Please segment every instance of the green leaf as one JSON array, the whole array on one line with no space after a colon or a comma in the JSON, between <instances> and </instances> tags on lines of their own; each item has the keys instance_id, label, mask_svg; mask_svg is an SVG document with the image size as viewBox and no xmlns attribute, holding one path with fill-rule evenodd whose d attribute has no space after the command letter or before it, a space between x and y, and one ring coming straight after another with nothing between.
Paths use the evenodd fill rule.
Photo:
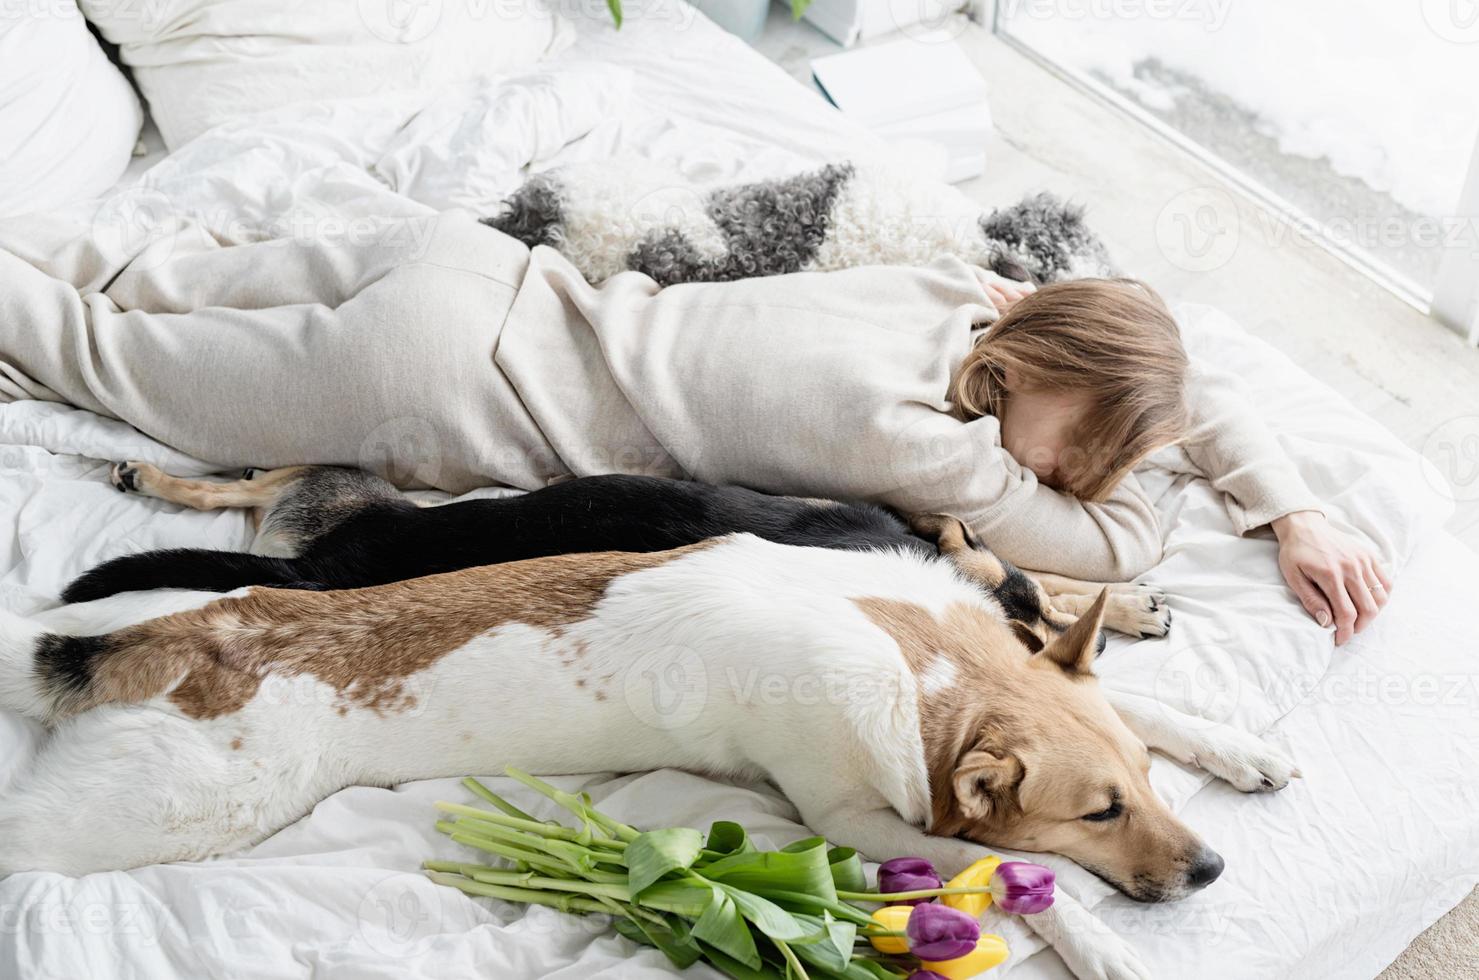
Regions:
<instances>
[{"instance_id":1,"label":"green leaf","mask_svg":"<svg viewBox=\"0 0 1479 980\"><path fill-rule=\"evenodd\" d=\"M709 904L692 928L692 935L719 950L750 967L760 968L762 961L753 937L734 900L721 888L713 887Z\"/></svg>"},{"instance_id":2,"label":"green leaf","mask_svg":"<svg viewBox=\"0 0 1479 980\"><path fill-rule=\"evenodd\" d=\"M652 947L656 945L653 941L636 921L628 918L618 917L613 920L614 929L621 935L628 939L641 945Z\"/></svg>"},{"instance_id":3,"label":"green leaf","mask_svg":"<svg viewBox=\"0 0 1479 980\"><path fill-rule=\"evenodd\" d=\"M765 898L745 890L721 884L721 888L729 895L745 918L751 922L765 935L774 940L803 943L817 941L825 936L818 918L813 926L801 921L799 917Z\"/></svg>"},{"instance_id":4,"label":"green leaf","mask_svg":"<svg viewBox=\"0 0 1479 980\"><path fill-rule=\"evenodd\" d=\"M817 836L796 840L784 846L780 850L785 853L796 853L805 852L818 847L826 848L825 838Z\"/></svg>"},{"instance_id":5,"label":"green leaf","mask_svg":"<svg viewBox=\"0 0 1479 980\"><path fill-rule=\"evenodd\" d=\"M646 889L637 904L643 907L695 919L702 915L710 902L711 884L696 880L676 880L659 882Z\"/></svg>"},{"instance_id":6,"label":"green leaf","mask_svg":"<svg viewBox=\"0 0 1479 980\"><path fill-rule=\"evenodd\" d=\"M853 847L835 847L827 852L831 873L835 887L839 891L864 892L869 889L862 860Z\"/></svg>"},{"instance_id":7,"label":"green leaf","mask_svg":"<svg viewBox=\"0 0 1479 980\"><path fill-rule=\"evenodd\" d=\"M677 914L663 914L663 918L667 921L675 937L679 942L690 943L695 941L692 937L692 924L687 917Z\"/></svg>"},{"instance_id":8,"label":"green leaf","mask_svg":"<svg viewBox=\"0 0 1479 980\"><path fill-rule=\"evenodd\" d=\"M785 973L780 969L764 961L758 968L751 967L711 947L703 946L704 958L716 968L735 980L785 980Z\"/></svg>"},{"instance_id":9,"label":"green leaf","mask_svg":"<svg viewBox=\"0 0 1479 980\"><path fill-rule=\"evenodd\" d=\"M793 20L799 20L810 6L812 0L791 0L790 4L793 16Z\"/></svg>"},{"instance_id":10,"label":"green leaf","mask_svg":"<svg viewBox=\"0 0 1479 980\"><path fill-rule=\"evenodd\" d=\"M849 962L844 970L830 970L813 963L812 978L824 977L828 980L904 980L910 971L890 971L885 969L881 971L873 969L877 962L858 957ZM798 947L794 950L800 955L802 949Z\"/></svg>"},{"instance_id":11,"label":"green leaf","mask_svg":"<svg viewBox=\"0 0 1479 980\"><path fill-rule=\"evenodd\" d=\"M780 891L811 894L833 903L837 898L823 838L811 838L776 852L752 852L732 855L697 869L704 877L753 892Z\"/></svg>"},{"instance_id":12,"label":"green leaf","mask_svg":"<svg viewBox=\"0 0 1479 980\"><path fill-rule=\"evenodd\" d=\"M829 912L836 917L862 925L868 925L873 921L868 913L843 901L828 901L817 896L793 892L757 888L756 893L791 911L799 911L806 914L819 914L824 911Z\"/></svg>"},{"instance_id":13,"label":"green leaf","mask_svg":"<svg viewBox=\"0 0 1479 980\"><path fill-rule=\"evenodd\" d=\"M857 927L854 923L835 919L830 912L825 912L823 917L828 936L833 946L850 959L857 936Z\"/></svg>"},{"instance_id":14,"label":"green leaf","mask_svg":"<svg viewBox=\"0 0 1479 980\"><path fill-rule=\"evenodd\" d=\"M882 962L862 957L858 957L853 960L849 970L845 975L851 980L901 980L905 976L904 972L890 968Z\"/></svg>"},{"instance_id":15,"label":"green leaf","mask_svg":"<svg viewBox=\"0 0 1479 980\"><path fill-rule=\"evenodd\" d=\"M707 850L725 855L754 852L758 848L749 840L746 830L740 824L729 821L716 821L711 826L705 846Z\"/></svg>"},{"instance_id":16,"label":"green leaf","mask_svg":"<svg viewBox=\"0 0 1479 980\"><path fill-rule=\"evenodd\" d=\"M643 892L670 872L689 868L700 855L703 843L701 834L692 828L670 828L639 834L629 845L625 852L629 887L634 898L640 898Z\"/></svg>"},{"instance_id":17,"label":"green leaf","mask_svg":"<svg viewBox=\"0 0 1479 980\"><path fill-rule=\"evenodd\" d=\"M688 939L675 936L671 930L641 919L628 919L618 918L614 921L619 932L634 940L657 948L663 952L672 963L680 969L685 969L703 957L704 953L695 942ZM643 938L639 940L628 931L627 926L633 926Z\"/></svg>"},{"instance_id":18,"label":"green leaf","mask_svg":"<svg viewBox=\"0 0 1479 980\"><path fill-rule=\"evenodd\" d=\"M836 971L844 971L852 958L858 927L853 923L839 920L824 910L820 917L806 914L796 914L796 918L815 934L816 938L812 943L794 942L798 949L814 946L822 948L818 955L827 959L827 968Z\"/></svg>"},{"instance_id":19,"label":"green leaf","mask_svg":"<svg viewBox=\"0 0 1479 980\"><path fill-rule=\"evenodd\" d=\"M623 13L621 0L607 0L607 5L617 29L619 30L623 23ZM805 0L807 4L811 0ZM797 0L793 0L793 3Z\"/></svg>"},{"instance_id":20,"label":"green leaf","mask_svg":"<svg viewBox=\"0 0 1479 980\"><path fill-rule=\"evenodd\" d=\"M843 975L848 970L851 960L851 950L847 957L839 957L829 943L817 944L791 944L791 950L801 960L824 971L829 975Z\"/></svg>"}]
</instances>

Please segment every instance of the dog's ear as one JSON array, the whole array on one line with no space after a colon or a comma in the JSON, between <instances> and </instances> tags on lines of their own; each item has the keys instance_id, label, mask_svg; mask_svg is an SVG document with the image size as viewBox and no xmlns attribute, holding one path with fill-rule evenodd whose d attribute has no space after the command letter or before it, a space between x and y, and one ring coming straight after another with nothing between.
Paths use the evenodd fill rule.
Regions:
<instances>
[{"instance_id":1,"label":"dog's ear","mask_svg":"<svg viewBox=\"0 0 1479 980\"><path fill-rule=\"evenodd\" d=\"M968 550L979 550L982 546L972 531L959 519L951 515L950 514L916 514L909 517L909 526L913 533L927 540L934 541L941 554L949 555Z\"/></svg>"},{"instance_id":2,"label":"dog's ear","mask_svg":"<svg viewBox=\"0 0 1479 980\"><path fill-rule=\"evenodd\" d=\"M1109 592L1107 588L1101 590L1093 604L1068 630L1048 644L1038 655L1056 664L1070 674L1092 674L1092 664L1099 651L1100 635Z\"/></svg>"},{"instance_id":3,"label":"dog's ear","mask_svg":"<svg viewBox=\"0 0 1479 980\"><path fill-rule=\"evenodd\" d=\"M1020 620L1014 619L1009 622L1009 627L1017 637L1027 648L1029 652L1034 653L1042 651L1045 645L1044 640L1030 625Z\"/></svg>"},{"instance_id":4,"label":"dog's ear","mask_svg":"<svg viewBox=\"0 0 1479 980\"><path fill-rule=\"evenodd\" d=\"M957 765L952 779L954 792L961 814L968 819L985 820L1002 814L1015 806L1015 793L1025 771L1016 756L985 749L974 749L966 754Z\"/></svg>"}]
</instances>

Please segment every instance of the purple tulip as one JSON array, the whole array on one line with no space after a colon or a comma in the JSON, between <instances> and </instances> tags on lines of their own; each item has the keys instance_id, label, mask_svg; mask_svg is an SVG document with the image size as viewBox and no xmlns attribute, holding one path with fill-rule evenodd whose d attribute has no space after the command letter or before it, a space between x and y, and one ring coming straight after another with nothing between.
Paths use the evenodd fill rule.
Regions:
<instances>
[{"instance_id":1,"label":"purple tulip","mask_svg":"<svg viewBox=\"0 0 1479 980\"><path fill-rule=\"evenodd\" d=\"M878 873L878 891L885 894L942 888L942 880L928 860L915 857L901 857L887 861L880 866ZM930 899L907 899L889 903L900 905L917 905L933 901Z\"/></svg>"},{"instance_id":2,"label":"purple tulip","mask_svg":"<svg viewBox=\"0 0 1479 980\"><path fill-rule=\"evenodd\" d=\"M909 918L905 929L911 952L922 960L935 962L952 960L973 952L980 937L980 926L971 916L959 910L940 904L922 904L915 907Z\"/></svg>"},{"instance_id":3,"label":"purple tulip","mask_svg":"<svg viewBox=\"0 0 1479 980\"><path fill-rule=\"evenodd\" d=\"M1010 914L1028 915L1040 912L1051 906L1054 900L1055 876L1047 867L1027 862L1003 862L995 871L989 885L993 899L1002 910Z\"/></svg>"},{"instance_id":4,"label":"purple tulip","mask_svg":"<svg viewBox=\"0 0 1479 980\"><path fill-rule=\"evenodd\" d=\"M919 969L910 974L907 980L947 980L949 979L936 972L924 969Z\"/></svg>"}]
</instances>

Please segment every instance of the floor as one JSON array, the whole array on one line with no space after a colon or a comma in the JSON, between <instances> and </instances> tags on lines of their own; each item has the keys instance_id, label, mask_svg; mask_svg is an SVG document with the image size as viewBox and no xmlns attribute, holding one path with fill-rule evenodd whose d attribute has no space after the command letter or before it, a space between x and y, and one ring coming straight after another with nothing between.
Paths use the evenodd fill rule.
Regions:
<instances>
[{"instance_id":1,"label":"floor","mask_svg":"<svg viewBox=\"0 0 1479 980\"><path fill-rule=\"evenodd\" d=\"M1347 397L1353 404L1431 459L1458 498L1449 530L1479 551L1479 351L1360 274L1234 190L1194 158L1070 84L980 27L961 21L952 30L990 84L996 133L987 150L987 174L960 187L988 208L1011 203L1030 191L1047 190L1089 206L1089 219L1123 270L1148 281L1169 298L1215 304ZM1446 980L1479 976L1479 895L1479 890L1413 942L1378 980ZM803 82L810 83L809 58L841 50L834 42L776 7L757 48Z\"/></svg>"}]
</instances>

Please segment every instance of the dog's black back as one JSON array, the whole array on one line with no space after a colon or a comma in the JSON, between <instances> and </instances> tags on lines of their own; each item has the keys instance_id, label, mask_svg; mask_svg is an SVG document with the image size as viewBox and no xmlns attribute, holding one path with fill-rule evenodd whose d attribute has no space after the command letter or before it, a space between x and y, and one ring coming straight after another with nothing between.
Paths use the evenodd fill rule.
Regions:
<instances>
[{"instance_id":1,"label":"dog's black back","mask_svg":"<svg viewBox=\"0 0 1479 980\"><path fill-rule=\"evenodd\" d=\"M565 481L523 495L419 507L376 478L354 471L314 467L267 517L267 524L285 525L297 544L296 555L286 558L199 549L153 551L106 561L73 581L61 596L68 602L87 601L126 591L175 588L227 591L250 584L329 589L364 587L465 568L562 554L607 551L648 552L667 550L730 533L747 532L778 543L844 549L899 548L927 555L937 554L935 546L912 533L902 518L880 506L773 496L743 488L629 475L595 476Z\"/></svg>"}]
</instances>

